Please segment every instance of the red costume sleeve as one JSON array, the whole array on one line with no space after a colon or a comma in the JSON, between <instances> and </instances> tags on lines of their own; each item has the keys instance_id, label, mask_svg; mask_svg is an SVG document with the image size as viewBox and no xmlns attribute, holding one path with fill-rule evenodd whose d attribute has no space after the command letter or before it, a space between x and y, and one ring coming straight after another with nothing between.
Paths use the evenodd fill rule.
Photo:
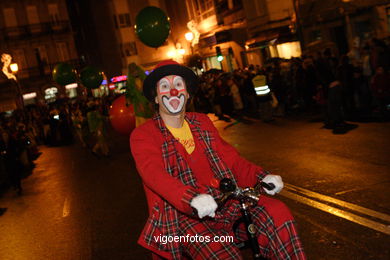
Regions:
<instances>
[{"instance_id":1,"label":"red costume sleeve","mask_svg":"<svg viewBox=\"0 0 390 260\"><path fill-rule=\"evenodd\" d=\"M217 152L222 157L224 161L232 171L237 180L240 187L252 187L259 181L260 181L267 175L262 168L240 156L236 149L225 141L219 134L218 130L215 127L209 118L206 115L204 122L206 122L208 127L216 138Z\"/></svg>"},{"instance_id":2,"label":"red costume sleeve","mask_svg":"<svg viewBox=\"0 0 390 260\"><path fill-rule=\"evenodd\" d=\"M135 160L138 171L145 185L172 205L178 210L188 214L191 214L193 210L189 204L193 197L199 194L193 187L184 185L178 180L168 174L165 169L162 157L161 147L153 136L150 131L145 131L145 127L137 127L132 134L130 140L131 151Z\"/></svg>"}]
</instances>

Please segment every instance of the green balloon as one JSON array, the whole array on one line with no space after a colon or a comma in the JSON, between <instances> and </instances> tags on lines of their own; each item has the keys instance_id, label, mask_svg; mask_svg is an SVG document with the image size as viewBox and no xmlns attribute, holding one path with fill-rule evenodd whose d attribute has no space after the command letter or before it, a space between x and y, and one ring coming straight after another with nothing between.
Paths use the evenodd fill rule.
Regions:
<instances>
[{"instance_id":1,"label":"green balloon","mask_svg":"<svg viewBox=\"0 0 390 260\"><path fill-rule=\"evenodd\" d=\"M58 63L54 68L52 72L52 76L54 81L59 84L63 86L76 82L76 73L72 66L66 63Z\"/></svg>"},{"instance_id":2,"label":"green balloon","mask_svg":"<svg viewBox=\"0 0 390 260\"><path fill-rule=\"evenodd\" d=\"M81 82L85 87L93 89L98 88L101 84L103 80L103 73L99 70L96 68L92 66L86 66L80 73L80 78Z\"/></svg>"},{"instance_id":3,"label":"green balloon","mask_svg":"<svg viewBox=\"0 0 390 260\"><path fill-rule=\"evenodd\" d=\"M135 31L141 41L146 45L150 47L158 47L162 45L166 40L170 32L170 26L169 19L166 15L160 8L150 6L141 10L138 14L136 18L136 24Z\"/></svg>"}]
</instances>

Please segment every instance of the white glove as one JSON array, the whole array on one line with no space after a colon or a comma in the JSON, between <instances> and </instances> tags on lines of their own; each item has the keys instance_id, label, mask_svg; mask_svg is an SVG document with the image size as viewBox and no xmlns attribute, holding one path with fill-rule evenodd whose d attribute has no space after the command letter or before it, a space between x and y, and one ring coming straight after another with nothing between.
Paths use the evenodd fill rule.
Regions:
<instances>
[{"instance_id":1,"label":"white glove","mask_svg":"<svg viewBox=\"0 0 390 260\"><path fill-rule=\"evenodd\" d=\"M218 206L214 199L211 195L207 194L201 194L192 199L190 203L191 206L197 210L199 218L202 218L206 216L215 217L215 212Z\"/></svg>"},{"instance_id":2,"label":"white glove","mask_svg":"<svg viewBox=\"0 0 390 260\"><path fill-rule=\"evenodd\" d=\"M282 190L284 186L284 184L281 177L282 176L276 175L268 174L270 175L266 175L261 182L270 183L274 184L275 188L271 190L265 189L264 187L265 192L270 195L274 195Z\"/></svg>"}]
</instances>

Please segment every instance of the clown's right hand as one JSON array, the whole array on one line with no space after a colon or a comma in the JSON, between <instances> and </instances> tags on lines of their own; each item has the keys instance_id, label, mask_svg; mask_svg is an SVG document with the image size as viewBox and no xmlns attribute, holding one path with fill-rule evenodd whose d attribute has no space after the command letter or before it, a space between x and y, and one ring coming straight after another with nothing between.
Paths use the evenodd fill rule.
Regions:
<instances>
[{"instance_id":1,"label":"clown's right hand","mask_svg":"<svg viewBox=\"0 0 390 260\"><path fill-rule=\"evenodd\" d=\"M215 217L215 212L218 206L214 199L211 195L207 194L200 194L191 200L190 205L197 210L197 211L199 218L202 218L206 216Z\"/></svg>"}]
</instances>

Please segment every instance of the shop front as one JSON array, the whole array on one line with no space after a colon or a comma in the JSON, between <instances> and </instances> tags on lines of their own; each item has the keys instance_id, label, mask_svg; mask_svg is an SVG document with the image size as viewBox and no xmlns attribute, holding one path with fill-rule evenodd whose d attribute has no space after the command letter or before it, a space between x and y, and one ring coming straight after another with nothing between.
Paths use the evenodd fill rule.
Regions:
<instances>
[{"instance_id":1,"label":"shop front","mask_svg":"<svg viewBox=\"0 0 390 260\"><path fill-rule=\"evenodd\" d=\"M111 82L109 85L109 90L116 94L121 94L126 92L125 88L127 85L127 76L125 75L120 75L122 76L118 76L111 78Z\"/></svg>"},{"instance_id":2,"label":"shop front","mask_svg":"<svg viewBox=\"0 0 390 260\"><path fill-rule=\"evenodd\" d=\"M201 37L198 44L199 52L203 59L203 69L206 71L212 69L221 69L227 72L231 72L243 66L243 62L240 53L244 51L245 37L245 31L238 29L231 29L217 32L202 36Z\"/></svg>"},{"instance_id":3,"label":"shop front","mask_svg":"<svg viewBox=\"0 0 390 260\"><path fill-rule=\"evenodd\" d=\"M263 66L268 59L275 58L290 59L294 57L300 57L302 53L300 44L295 35L290 32L285 30L287 29L283 27L276 30L265 31L261 33L261 35L251 39L246 42L244 55L244 59L247 66L252 65L256 65Z\"/></svg>"}]
</instances>

